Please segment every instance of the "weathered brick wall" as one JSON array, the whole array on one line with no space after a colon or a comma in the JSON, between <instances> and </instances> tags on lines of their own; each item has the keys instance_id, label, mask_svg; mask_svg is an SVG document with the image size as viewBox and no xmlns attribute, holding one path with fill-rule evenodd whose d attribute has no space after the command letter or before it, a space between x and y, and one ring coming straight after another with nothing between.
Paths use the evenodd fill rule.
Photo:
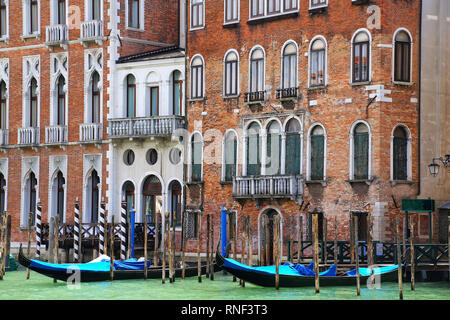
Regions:
<instances>
[{"instance_id":1,"label":"weathered brick wall","mask_svg":"<svg viewBox=\"0 0 450 320\"><path fill-rule=\"evenodd\" d=\"M419 29L420 1L371 1L371 5L377 5L381 10L381 29L369 29L372 37L372 67L373 77L370 85L384 85L385 90L391 90L392 102L375 102L366 110L369 100L369 93L364 85L350 85L351 39L356 30L367 27L367 21L371 14L368 10L368 5L355 6L349 1L334 1L330 3L327 12L313 15L308 14L308 0L300 0L300 14L295 17L287 17L248 25L249 1L240 1L240 23L233 27L223 28L223 1L206 1L205 29L188 32L188 63L195 54L201 54L205 60L206 79L206 100L189 103L187 107L190 132L194 130L194 121L202 121L202 132L214 127L223 133L228 128L240 128L241 118L245 115L274 112L270 105L280 105L275 98L275 89L280 86L281 50L286 40L293 40L299 45L298 60L298 75L300 90L303 97L294 109L306 111L303 144L303 172L306 173L306 156L307 132L313 122L321 122L327 130L327 185L311 184L305 186L305 200L311 203L307 211L316 208L323 211L328 220L329 238L334 238L334 213L339 215L339 240L349 239L348 214L350 209L361 209L365 203L370 202L373 208L376 202L388 202L387 214L382 220L383 240L390 240L391 218L394 213L392 195L400 207L402 198L413 197L417 194L417 184L399 184L392 187L390 183L390 140L393 127L400 123L408 126L412 137L411 146L412 181L418 181L418 150L418 104L411 102L411 98L418 98ZM257 230L259 214L267 205L276 208L281 212L285 229L284 234L287 238L290 216L299 214L299 205L292 200L262 201L257 209L254 200L247 200L243 207L232 199L232 185L219 185L221 165L204 163L204 203L200 198L192 199L192 192L187 191L187 204L193 206L203 205L205 214L214 213L216 226L220 225L220 208L224 203L228 209L237 209L239 216L251 215L254 238ZM372 129L372 175L376 178L370 186L361 183L352 185L346 181L349 177L349 135L351 124L360 119L367 121ZM243 93L247 91L249 51L256 45L262 45L266 53L266 87L271 93L268 105L253 113L243 102ZM385 45L392 45L393 32L401 27L408 29L413 39L413 84L408 86L396 85L391 82L392 49ZM328 46L327 64L328 70L328 86L324 89L308 90L308 49L312 38L317 35L325 36ZM237 49L240 57L240 96L238 101L222 98L223 57L228 49ZM309 107L309 100L317 100L317 106ZM352 103L343 103L346 98L352 98ZM238 160L242 162L242 145ZM215 227L216 239L219 234L219 228ZM234 113L233 109L239 109L239 114ZM255 237L254 246L259 241ZM211 141L205 141L206 147ZM197 186L187 188L194 190ZM304 216L304 227L307 220ZM205 110L207 115L201 116Z\"/></svg>"}]
</instances>

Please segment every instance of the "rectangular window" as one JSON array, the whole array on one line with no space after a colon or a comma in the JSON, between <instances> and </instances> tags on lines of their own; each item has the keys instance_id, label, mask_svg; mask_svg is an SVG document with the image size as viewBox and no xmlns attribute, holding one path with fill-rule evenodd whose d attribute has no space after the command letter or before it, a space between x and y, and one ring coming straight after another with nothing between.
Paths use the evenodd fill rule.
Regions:
<instances>
[{"instance_id":1,"label":"rectangular window","mask_svg":"<svg viewBox=\"0 0 450 320\"><path fill-rule=\"evenodd\" d=\"M29 31L30 34L36 33L39 31L38 28L38 1L36 0L30 0L29 15L30 18Z\"/></svg>"},{"instance_id":2,"label":"rectangular window","mask_svg":"<svg viewBox=\"0 0 450 320\"><path fill-rule=\"evenodd\" d=\"M310 0L310 8L314 8L327 6L327 1L329 0Z\"/></svg>"},{"instance_id":3,"label":"rectangular window","mask_svg":"<svg viewBox=\"0 0 450 320\"><path fill-rule=\"evenodd\" d=\"M238 78L237 69L237 61L227 61L225 64L225 94L226 96L230 96L237 95L237 76Z\"/></svg>"},{"instance_id":4,"label":"rectangular window","mask_svg":"<svg viewBox=\"0 0 450 320\"><path fill-rule=\"evenodd\" d=\"M236 176L236 171L237 149L237 140L233 138L234 139L226 139L225 142L225 178L224 176L225 181L232 181L234 176Z\"/></svg>"},{"instance_id":5,"label":"rectangular window","mask_svg":"<svg viewBox=\"0 0 450 320\"><path fill-rule=\"evenodd\" d=\"M252 175L261 175L261 139L259 135L251 135L247 137L247 175L251 176Z\"/></svg>"},{"instance_id":6,"label":"rectangular window","mask_svg":"<svg viewBox=\"0 0 450 320\"><path fill-rule=\"evenodd\" d=\"M153 116L158 116L159 114L159 87L150 87L150 115Z\"/></svg>"},{"instance_id":7,"label":"rectangular window","mask_svg":"<svg viewBox=\"0 0 450 320\"><path fill-rule=\"evenodd\" d=\"M101 4L100 3L101 0L90 0L90 9L89 7L90 12L90 16L91 20L101 20L100 17Z\"/></svg>"},{"instance_id":8,"label":"rectangular window","mask_svg":"<svg viewBox=\"0 0 450 320\"><path fill-rule=\"evenodd\" d=\"M394 137L394 141L393 152L394 150L393 159L393 180L407 180L407 138L403 137Z\"/></svg>"},{"instance_id":9,"label":"rectangular window","mask_svg":"<svg viewBox=\"0 0 450 320\"><path fill-rule=\"evenodd\" d=\"M297 9L297 0L284 0L284 11L298 10Z\"/></svg>"},{"instance_id":10,"label":"rectangular window","mask_svg":"<svg viewBox=\"0 0 450 320\"><path fill-rule=\"evenodd\" d=\"M404 42L396 41L395 46L395 55L394 78L395 81L410 82L410 56L411 44L408 42Z\"/></svg>"},{"instance_id":11,"label":"rectangular window","mask_svg":"<svg viewBox=\"0 0 450 320\"><path fill-rule=\"evenodd\" d=\"M310 81L310 85L313 86L317 86L324 85L325 75L325 50L318 50L316 51L312 51L311 54L311 62Z\"/></svg>"},{"instance_id":12,"label":"rectangular window","mask_svg":"<svg viewBox=\"0 0 450 320\"><path fill-rule=\"evenodd\" d=\"M366 133L355 133L354 136L354 180L363 180L368 179L368 160L369 154L368 150L369 142L369 135Z\"/></svg>"},{"instance_id":13,"label":"rectangular window","mask_svg":"<svg viewBox=\"0 0 450 320\"><path fill-rule=\"evenodd\" d=\"M267 134L266 165L266 170L265 175L279 175L281 171L281 134L272 133Z\"/></svg>"},{"instance_id":14,"label":"rectangular window","mask_svg":"<svg viewBox=\"0 0 450 320\"><path fill-rule=\"evenodd\" d=\"M358 82L369 81L369 42L360 42L354 44L353 51L353 82Z\"/></svg>"},{"instance_id":15,"label":"rectangular window","mask_svg":"<svg viewBox=\"0 0 450 320\"><path fill-rule=\"evenodd\" d=\"M58 0L57 11L57 24L63 25L66 24L66 0Z\"/></svg>"},{"instance_id":16,"label":"rectangular window","mask_svg":"<svg viewBox=\"0 0 450 320\"><path fill-rule=\"evenodd\" d=\"M225 0L225 23L237 21L239 18L239 4L238 0Z\"/></svg>"},{"instance_id":17,"label":"rectangular window","mask_svg":"<svg viewBox=\"0 0 450 320\"><path fill-rule=\"evenodd\" d=\"M297 79L296 75L297 71L296 66L297 68L297 59L296 55L285 55L283 58L283 79L282 83L283 85L283 89L291 88L295 88L297 85Z\"/></svg>"},{"instance_id":18,"label":"rectangular window","mask_svg":"<svg viewBox=\"0 0 450 320\"><path fill-rule=\"evenodd\" d=\"M203 97L203 65L199 65L197 66L192 66L192 76L192 82L191 80L192 86L192 98L195 98L194 99Z\"/></svg>"},{"instance_id":19,"label":"rectangular window","mask_svg":"<svg viewBox=\"0 0 450 320\"><path fill-rule=\"evenodd\" d=\"M259 59L257 60L252 60L251 63L251 72L250 77L251 75L250 86L250 92L254 92L263 91L264 89L264 61L263 59Z\"/></svg>"},{"instance_id":20,"label":"rectangular window","mask_svg":"<svg viewBox=\"0 0 450 320\"><path fill-rule=\"evenodd\" d=\"M288 151L286 156L285 167L285 173L288 175L295 175L300 174L300 170L301 148L301 138L299 134L295 133L286 133L286 150Z\"/></svg>"},{"instance_id":21,"label":"rectangular window","mask_svg":"<svg viewBox=\"0 0 450 320\"><path fill-rule=\"evenodd\" d=\"M191 28L196 28L203 27L204 25L204 18L203 14L204 6L204 0L192 0L191 5Z\"/></svg>"},{"instance_id":22,"label":"rectangular window","mask_svg":"<svg viewBox=\"0 0 450 320\"><path fill-rule=\"evenodd\" d=\"M312 135L311 138L311 180L323 180L324 178L324 135Z\"/></svg>"},{"instance_id":23,"label":"rectangular window","mask_svg":"<svg viewBox=\"0 0 450 320\"><path fill-rule=\"evenodd\" d=\"M200 141L194 141L192 144L192 162L191 181L194 182L200 182L202 178L202 142Z\"/></svg>"},{"instance_id":24,"label":"rectangular window","mask_svg":"<svg viewBox=\"0 0 450 320\"><path fill-rule=\"evenodd\" d=\"M186 216L186 238L189 239L196 239L198 235L198 225L197 227L198 212L185 212Z\"/></svg>"},{"instance_id":25,"label":"rectangular window","mask_svg":"<svg viewBox=\"0 0 450 320\"><path fill-rule=\"evenodd\" d=\"M281 5L280 0L266 0L267 2L267 14L275 14L280 13L281 9Z\"/></svg>"},{"instance_id":26,"label":"rectangular window","mask_svg":"<svg viewBox=\"0 0 450 320\"><path fill-rule=\"evenodd\" d=\"M129 0L128 3L128 26L132 28L139 29L140 27L139 19L140 15L140 1L138 0Z\"/></svg>"},{"instance_id":27,"label":"rectangular window","mask_svg":"<svg viewBox=\"0 0 450 320\"><path fill-rule=\"evenodd\" d=\"M252 18L264 16L264 0L251 0L251 16Z\"/></svg>"},{"instance_id":28,"label":"rectangular window","mask_svg":"<svg viewBox=\"0 0 450 320\"><path fill-rule=\"evenodd\" d=\"M0 0L0 37L5 37L7 34L7 18L8 20L7 11L6 0Z\"/></svg>"}]
</instances>

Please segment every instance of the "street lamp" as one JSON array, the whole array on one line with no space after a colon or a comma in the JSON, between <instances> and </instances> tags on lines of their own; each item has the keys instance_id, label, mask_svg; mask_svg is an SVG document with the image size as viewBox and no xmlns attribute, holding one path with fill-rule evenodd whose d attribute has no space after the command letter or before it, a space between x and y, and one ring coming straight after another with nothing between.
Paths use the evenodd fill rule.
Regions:
<instances>
[{"instance_id":1,"label":"street lamp","mask_svg":"<svg viewBox=\"0 0 450 320\"><path fill-rule=\"evenodd\" d=\"M440 166L439 165L439 164L435 162L437 160L442 162L445 168L450 167L450 154L448 154L443 157L435 158L434 158L432 163L428 165L429 171L430 169L430 174L435 177L438 175Z\"/></svg>"}]
</instances>

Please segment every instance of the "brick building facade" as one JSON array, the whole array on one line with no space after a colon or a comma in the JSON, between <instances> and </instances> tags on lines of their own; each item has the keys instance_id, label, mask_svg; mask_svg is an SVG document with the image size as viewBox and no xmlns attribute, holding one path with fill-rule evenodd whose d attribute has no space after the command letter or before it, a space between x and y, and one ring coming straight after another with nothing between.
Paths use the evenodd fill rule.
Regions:
<instances>
[{"instance_id":1,"label":"brick building facade","mask_svg":"<svg viewBox=\"0 0 450 320\"><path fill-rule=\"evenodd\" d=\"M392 241L392 217L400 212L401 199L417 196L418 166L418 126L420 1L272 1L207 1L197 0L188 5L187 62L189 83L187 112L189 131L193 133L189 141L191 153L188 162L186 208L209 214L213 212L216 226L220 224L220 209L224 204L227 209L237 213L237 221L249 214L253 231L253 246L261 255L266 236L262 217L281 214L283 243L290 238L292 223L296 228L298 214L302 215L305 238L311 237L310 211L321 211L331 238L334 231L334 216L338 217L338 240L349 240L349 212L367 212L369 203L373 218L375 240ZM194 155L203 147L203 159ZM361 237L366 227L361 225Z\"/></svg>"}]
</instances>

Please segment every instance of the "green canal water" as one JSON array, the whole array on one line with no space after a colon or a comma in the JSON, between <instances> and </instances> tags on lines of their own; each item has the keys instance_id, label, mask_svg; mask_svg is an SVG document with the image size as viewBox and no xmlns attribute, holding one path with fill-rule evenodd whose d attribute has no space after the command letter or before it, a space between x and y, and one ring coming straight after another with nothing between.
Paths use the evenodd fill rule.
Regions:
<instances>
[{"instance_id":1,"label":"green canal water","mask_svg":"<svg viewBox=\"0 0 450 320\"><path fill-rule=\"evenodd\" d=\"M281 288L277 291L273 288L265 288L247 283L244 288L239 286L239 282L233 282L231 275L224 275L220 272L216 273L214 282L204 276L199 284L197 277L178 279L173 283L166 280L166 284L162 284L160 279L138 280L126 280L110 282L82 283L78 287L61 282L53 283L53 280L32 271L30 279L26 281L26 271L7 272L3 281L0 281L0 300L90 300L235 300L372 300L398 300L398 287L396 283L381 283L381 289L369 289L365 284L361 284L361 297L356 296L356 286L342 287L321 287L320 294L316 295L313 287L299 288ZM450 286L448 282L417 282L415 291L410 291L410 283L404 283L404 300L450 300Z\"/></svg>"}]
</instances>

